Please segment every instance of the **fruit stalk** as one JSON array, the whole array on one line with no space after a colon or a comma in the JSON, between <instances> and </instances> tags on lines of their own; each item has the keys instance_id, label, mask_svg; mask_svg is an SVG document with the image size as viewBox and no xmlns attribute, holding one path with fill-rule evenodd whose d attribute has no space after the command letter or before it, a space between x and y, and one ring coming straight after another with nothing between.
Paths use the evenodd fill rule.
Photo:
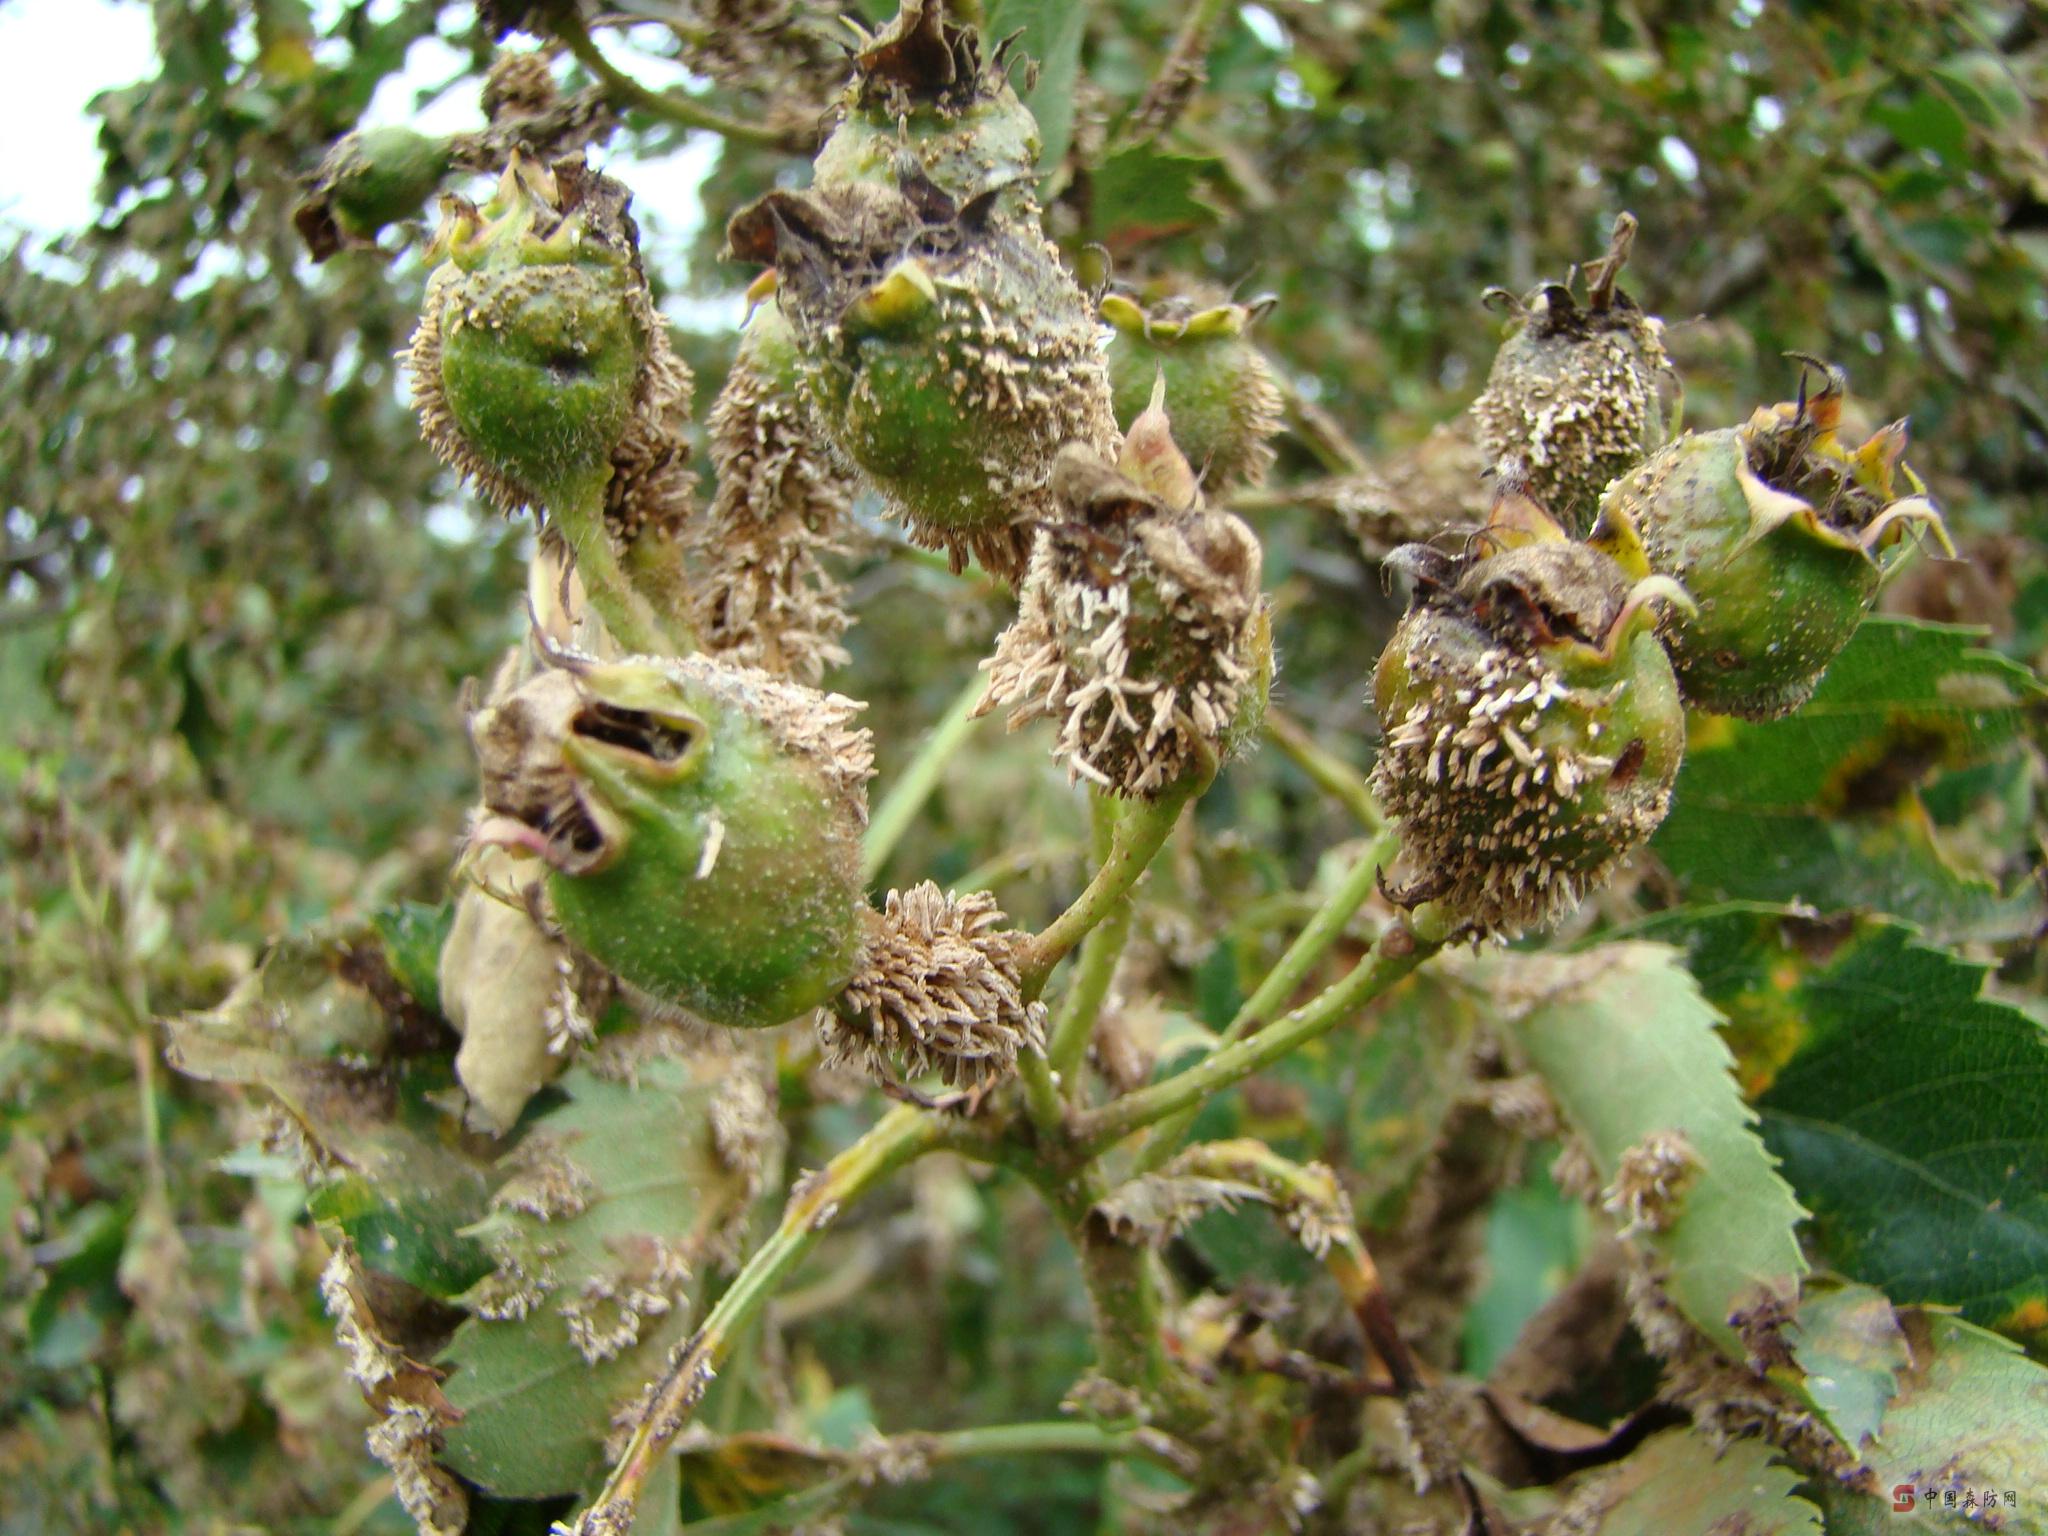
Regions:
<instances>
[{"instance_id":1,"label":"fruit stalk","mask_svg":"<svg viewBox=\"0 0 2048 1536\"><path fill-rule=\"evenodd\" d=\"M579 1536L629 1529L642 1491L676 1435L688 1421L737 1338L844 1208L904 1165L944 1144L943 1125L932 1115L900 1105L819 1171L798 1181L776 1230L755 1252L656 1385L626 1447L600 1493L571 1529Z\"/></svg>"},{"instance_id":2,"label":"fruit stalk","mask_svg":"<svg viewBox=\"0 0 2048 1536\"><path fill-rule=\"evenodd\" d=\"M1185 1072L1081 1115L1073 1131L1076 1153L1085 1158L1095 1158L1123 1139L1182 1110L1188 1109L1345 1023L1437 951L1449 937L1448 924L1428 906L1414 910L1383 933L1370 954L1339 982L1251 1037L1216 1051Z\"/></svg>"}]
</instances>

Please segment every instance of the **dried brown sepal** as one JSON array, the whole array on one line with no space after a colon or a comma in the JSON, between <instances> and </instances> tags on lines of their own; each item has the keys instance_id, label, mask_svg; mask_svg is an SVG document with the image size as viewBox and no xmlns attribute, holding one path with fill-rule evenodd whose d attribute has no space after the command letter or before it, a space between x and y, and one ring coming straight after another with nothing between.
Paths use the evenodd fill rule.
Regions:
<instances>
[{"instance_id":1,"label":"dried brown sepal","mask_svg":"<svg viewBox=\"0 0 2048 1536\"><path fill-rule=\"evenodd\" d=\"M1241 705L1254 691L1264 659L1256 653L1263 612L1260 545L1248 526L1235 516L1200 504L1172 505L1126 474L1078 446L1062 454L1053 480L1058 516L1039 533L1015 620L983 666L991 675L981 712L1007 704L1011 729L1042 717L1059 722L1054 755L1065 760L1071 774L1121 796L1155 799L1201 760L1216 760ZM1128 452L1125 467L1161 486L1180 479L1143 466ZM1133 441L1144 445L1151 436L1142 422L1133 424Z\"/></svg>"},{"instance_id":2,"label":"dried brown sepal","mask_svg":"<svg viewBox=\"0 0 2048 1536\"><path fill-rule=\"evenodd\" d=\"M902 117L920 105L958 111L999 87L1003 81L1003 48L998 48L993 60L984 62L977 30L949 19L944 0L906 0L896 16L871 36L854 27L860 42L852 101L857 108Z\"/></svg>"},{"instance_id":3,"label":"dried brown sepal","mask_svg":"<svg viewBox=\"0 0 2048 1536\"><path fill-rule=\"evenodd\" d=\"M885 1082L898 1072L911 1079L936 1072L949 1084L973 1088L998 1082L1014 1071L1019 1050L1043 1052L1045 1005L1023 999L1019 966L1030 935L1003 927L1004 916L988 892L951 895L929 880L907 891L890 891L882 913L869 913L865 952L858 972L832 1008L820 1010L817 1023L829 1064L854 1066Z\"/></svg>"}]
</instances>

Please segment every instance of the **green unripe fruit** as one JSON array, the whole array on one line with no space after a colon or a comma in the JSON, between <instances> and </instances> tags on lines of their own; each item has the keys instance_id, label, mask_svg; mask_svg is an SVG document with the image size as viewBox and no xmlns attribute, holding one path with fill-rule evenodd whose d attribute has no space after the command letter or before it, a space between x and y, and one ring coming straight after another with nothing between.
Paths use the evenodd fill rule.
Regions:
<instances>
[{"instance_id":1,"label":"green unripe fruit","mask_svg":"<svg viewBox=\"0 0 2048 1536\"><path fill-rule=\"evenodd\" d=\"M866 733L849 728L856 705L760 673L704 658L632 657L606 664L570 659L479 714L473 725L489 813L473 838L525 850L546 860L548 901L567 939L647 998L735 1028L777 1025L827 1001L852 975L860 949L860 844L871 750Z\"/></svg>"},{"instance_id":2,"label":"green unripe fruit","mask_svg":"<svg viewBox=\"0 0 2048 1536\"><path fill-rule=\"evenodd\" d=\"M1417 598L1378 662L1373 689L1385 740L1373 771L1374 789L1403 834L1404 903L1437 900L1469 937L1514 934L1558 920L1652 833L1665 814L1684 747L1685 723L1673 670L1655 636L1649 603L1684 599L1673 583L1659 577L1632 587L1611 560L1587 547L1545 537L1478 559L1453 562L1424 545L1397 551L1396 562L1418 573Z\"/></svg>"},{"instance_id":3,"label":"green unripe fruit","mask_svg":"<svg viewBox=\"0 0 2048 1536\"><path fill-rule=\"evenodd\" d=\"M1171 301L1148 309L1121 294L1104 297L1100 315L1113 329L1105 355L1117 422L1126 430L1150 402L1156 381L1163 376L1177 444L1202 475L1205 488L1213 495L1262 481L1275 458L1269 440L1280 428L1283 401L1268 364L1249 336L1250 327L1273 306L1270 299L1247 305L1229 303L1198 310L1185 301Z\"/></svg>"},{"instance_id":4,"label":"green unripe fruit","mask_svg":"<svg viewBox=\"0 0 2048 1536\"><path fill-rule=\"evenodd\" d=\"M353 132L336 142L307 183L307 194L295 210L294 221L316 262L323 260L345 247L372 245L385 226L416 215L453 166L451 143L398 125Z\"/></svg>"},{"instance_id":5,"label":"green unripe fruit","mask_svg":"<svg viewBox=\"0 0 2048 1536\"><path fill-rule=\"evenodd\" d=\"M1606 486L1664 444L1670 431L1662 396L1675 391L1676 375L1661 345L1662 321L1647 315L1615 285L1634 238L1635 220L1626 213L1618 220L1607 257L1586 267L1587 297L1582 305L1566 284L1548 282L1520 300L1495 289L1488 295L1513 307L1521 326L1497 351L1486 389L1471 407L1482 447L1494 463L1518 469L1534 498L1569 529L1581 533L1591 521Z\"/></svg>"},{"instance_id":6,"label":"green unripe fruit","mask_svg":"<svg viewBox=\"0 0 2048 1536\"><path fill-rule=\"evenodd\" d=\"M858 184L803 193L773 193L735 216L729 236L736 255L776 265L781 302L805 354L805 387L820 423L840 450L876 486L919 543L947 550L958 566L971 553L996 574L1016 575L1028 554L1031 525L1055 512L1049 486L1055 456L1071 441L1105 452L1115 433L1107 384L1086 301L1034 224L995 217L994 194L962 206L913 174L897 189Z\"/></svg>"},{"instance_id":7,"label":"green unripe fruit","mask_svg":"<svg viewBox=\"0 0 2048 1536\"><path fill-rule=\"evenodd\" d=\"M1894 497L1895 474L1917 493L1918 481L1900 460L1906 441L1905 423L1894 423L1854 451L1835 439L1840 409L1840 376L1830 373L1828 388L1814 398L1759 411L1742 427L1682 436L1611 489L1591 539L1634 574L1665 573L1681 582L1699 605L1695 614L1668 618L1666 639L1687 700L1710 712L1765 719L1783 716L1803 705L1875 600L1883 573L1878 552L1912 521L1929 522L1945 546L1946 532L1925 496Z\"/></svg>"},{"instance_id":8,"label":"green unripe fruit","mask_svg":"<svg viewBox=\"0 0 2048 1536\"><path fill-rule=\"evenodd\" d=\"M1036 120L1008 84L1003 45L984 63L975 30L950 21L938 0L912 0L887 27L864 42L855 59L857 72L843 102L841 119L813 162L813 185L821 187L858 181L893 188L906 154L929 181L962 204L991 189L1016 186L1019 202L1026 202L1041 146Z\"/></svg>"},{"instance_id":9,"label":"green unripe fruit","mask_svg":"<svg viewBox=\"0 0 2048 1536\"><path fill-rule=\"evenodd\" d=\"M416 214L453 165L450 143L402 126L369 129L341 141L350 150L332 182L333 206L337 222L350 233L369 239L388 224Z\"/></svg>"},{"instance_id":10,"label":"green unripe fruit","mask_svg":"<svg viewBox=\"0 0 2048 1536\"><path fill-rule=\"evenodd\" d=\"M437 245L448 258L429 279L422 317L408 356L424 433L438 452L506 507L570 500L610 477L613 456L655 379L651 361L666 352L638 264L634 228L624 212L625 190L569 161L550 169L516 155L491 203L481 210L451 198Z\"/></svg>"}]
</instances>

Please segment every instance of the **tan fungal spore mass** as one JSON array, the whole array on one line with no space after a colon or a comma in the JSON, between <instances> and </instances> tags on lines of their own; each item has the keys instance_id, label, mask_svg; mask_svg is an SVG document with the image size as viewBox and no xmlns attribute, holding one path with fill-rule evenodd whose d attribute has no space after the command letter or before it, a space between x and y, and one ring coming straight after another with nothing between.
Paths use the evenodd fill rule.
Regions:
<instances>
[{"instance_id":1,"label":"tan fungal spore mass","mask_svg":"<svg viewBox=\"0 0 2048 1536\"><path fill-rule=\"evenodd\" d=\"M1005 214L1000 191L959 203L911 164L893 184L858 182L769 195L736 215L729 233L734 254L775 266L783 308L804 355L804 388L832 442L875 487L917 544L946 551L958 569L970 555L996 574L1015 576L1028 556L1032 524L1054 514L1050 483L1054 458L1070 442L1107 451L1116 440L1108 384L1087 302L1038 227L1035 204Z\"/></svg>"},{"instance_id":2,"label":"tan fungal spore mass","mask_svg":"<svg viewBox=\"0 0 2048 1536\"><path fill-rule=\"evenodd\" d=\"M1177 506L1084 449L1065 452L1054 480L1058 511L1040 533L1020 597L1020 613L983 666L991 673L983 711L1007 704L1011 729L1043 717L1059 723L1054 751L1074 775L1122 797L1157 798L1200 762L1218 758L1244 702L1262 693L1262 671L1272 665L1260 583L1262 552L1254 534L1238 517L1192 500ZM1140 455L1127 445L1124 470L1143 471ZM1149 434L1135 424L1131 443L1142 450ZM1177 474L1153 479L1193 478L1176 454Z\"/></svg>"},{"instance_id":3,"label":"tan fungal spore mass","mask_svg":"<svg viewBox=\"0 0 2048 1536\"><path fill-rule=\"evenodd\" d=\"M1540 543L1456 563L1424 548L1414 562L1429 571L1376 669L1375 695L1385 739L1373 772L1374 789L1403 834L1400 899L1440 901L1466 937L1509 936L1558 921L1651 834L1664 817L1683 750L1684 720L1671 668L1622 572L1600 553L1569 543Z\"/></svg>"},{"instance_id":4,"label":"tan fungal spore mass","mask_svg":"<svg viewBox=\"0 0 2048 1536\"><path fill-rule=\"evenodd\" d=\"M1004 926L1004 915L986 891L956 897L929 880L909 890L889 892L883 912L867 914L867 937L859 969L832 1009L820 1010L818 1027L828 1060L886 1079L895 1070L912 1079L935 1072L954 1085L980 1088L1013 1073L1019 1050L1043 1051L1045 1005L1023 998L1019 969L1030 935Z\"/></svg>"},{"instance_id":5,"label":"tan fungal spore mass","mask_svg":"<svg viewBox=\"0 0 2048 1536\"><path fill-rule=\"evenodd\" d=\"M843 588L826 567L823 558L841 551L848 533L855 481L826 441L801 393L797 344L779 308L770 301L754 314L709 419L710 456L717 473L717 491L707 519L694 529L688 553L696 633L706 650L814 685L827 669L849 660L840 639L851 624Z\"/></svg>"},{"instance_id":6,"label":"tan fungal spore mass","mask_svg":"<svg viewBox=\"0 0 2048 1536\"><path fill-rule=\"evenodd\" d=\"M1664 394L1675 391L1676 376L1662 342L1662 321L1647 314L1615 284L1634 238L1635 220L1623 215L1607 256L1586 268L1588 294L1583 303L1566 283L1545 283L1521 300L1508 298L1521 326L1497 351L1485 390L1470 407L1482 446L1494 464L1518 464L1532 494L1571 531L1584 532L1606 487L1662 445L1668 434Z\"/></svg>"}]
</instances>

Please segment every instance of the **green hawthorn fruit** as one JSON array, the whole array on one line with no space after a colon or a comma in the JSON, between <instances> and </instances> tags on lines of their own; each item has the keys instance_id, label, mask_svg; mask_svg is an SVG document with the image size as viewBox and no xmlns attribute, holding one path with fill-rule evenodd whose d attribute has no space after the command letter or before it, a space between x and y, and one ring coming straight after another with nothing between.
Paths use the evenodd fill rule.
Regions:
<instances>
[{"instance_id":1,"label":"green hawthorn fruit","mask_svg":"<svg viewBox=\"0 0 2048 1536\"><path fill-rule=\"evenodd\" d=\"M448 259L432 275L409 357L424 433L439 453L508 507L565 498L609 474L610 460L634 412L654 332L622 195L604 197L601 180L581 173L569 178L516 154L492 202L481 210L452 199L436 244Z\"/></svg>"},{"instance_id":2,"label":"green hawthorn fruit","mask_svg":"<svg viewBox=\"0 0 2048 1536\"><path fill-rule=\"evenodd\" d=\"M1270 623L1260 586L1262 552L1253 531L1233 514L1204 506L1193 471L1176 446L1158 395L1134 424L1115 467L1082 447L1061 454L1052 485L1061 511L1040 533L1020 597L1019 616L998 642L983 711L1008 703L1012 727L1041 716L1060 722L1054 750L1075 774L1114 794L1152 800L1240 747L1262 718L1273 667Z\"/></svg>"},{"instance_id":3,"label":"green hawthorn fruit","mask_svg":"<svg viewBox=\"0 0 2048 1536\"><path fill-rule=\"evenodd\" d=\"M1654 633L1652 602L1684 602L1676 583L1658 576L1633 585L1605 554L1565 540L1553 525L1549 535L1510 531L1500 552L1453 561L1427 546L1407 546L1392 558L1418 575L1416 598L1379 660L1374 698L1385 738L1373 775L1374 789L1403 834L1404 902L1438 900L1467 936L1513 935L1557 921L1651 834L1664 816L1683 752L1685 724L1672 667Z\"/></svg>"},{"instance_id":4,"label":"green hawthorn fruit","mask_svg":"<svg viewBox=\"0 0 2048 1536\"><path fill-rule=\"evenodd\" d=\"M860 950L860 844L871 750L868 734L850 727L857 705L751 670L697 656L678 659L635 657L604 663L565 657L473 721L487 812L472 839L534 853L546 861L548 902L566 938L638 993L719 1024L748 1028L781 1023L825 1002L851 976Z\"/></svg>"},{"instance_id":5,"label":"green hawthorn fruit","mask_svg":"<svg viewBox=\"0 0 2048 1536\"><path fill-rule=\"evenodd\" d=\"M1496 464L1518 464L1533 496L1569 529L1584 531L1608 483L1633 468L1665 442L1670 431L1662 397L1676 386L1676 375L1662 346L1662 321L1646 315L1616 283L1635 237L1636 221L1626 213L1617 220L1607 256L1585 268L1587 295L1582 304L1567 283L1543 283L1523 300L1492 290L1514 310L1519 327L1497 352L1486 388L1471 407L1483 449Z\"/></svg>"},{"instance_id":6,"label":"green hawthorn fruit","mask_svg":"<svg viewBox=\"0 0 2048 1536\"><path fill-rule=\"evenodd\" d=\"M1086 301L1033 221L997 217L995 193L961 204L913 169L894 186L864 184L769 194L734 217L729 238L737 256L775 264L780 301L805 355L804 385L820 424L924 546L947 550L958 567L970 553L998 575L1018 574L1028 553L1032 525L1055 512L1050 486L1054 459L1069 442L1107 453L1116 436L1106 379Z\"/></svg>"},{"instance_id":7,"label":"green hawthorn fruit","mask_svg":"<svg viewBox=\"0 0 2048 1536\"><path fill-rule=\"evenodd\" d=\"M1224 303L1198 309L1186 300L1171 300L1148 309L1124 295L1108 295L1101 301L1101 316L1112 327L1106 358L1117 421L1126 428L1148 406L1156 380L1163 375L1177 441L1212 495L1262 482L1275 457L1269 441L1281 425L1282 399L1267 362L1249 336L1250 327L1272 307L1273 299L1248 304Z\"/></svg>"},{"instance_id":8,"label":"green hawthorn fruit","mask_svg":"<svg viewBox=\"0 0 2048 1536\"><path fill-rule=\"evenodd\" d=\"M430 137L410 128L393 126L352 132L335 143L307 182L307 193L294 212L294 221L315 260L321 262L343 248L373 246L384 227L417 214L453 166L453 153L449 140Z\"/></svg>"},{"instance_id":9,"label":"green hawthorn fruit","mask_svg":"<svg viewBox=\"0 0 2048 1536\"><path fill-rule=\"evenodd\" d=\"M1883 572L1879 553L1913 522L1927 523L1946 548L1948 535L1916 476L1902 461L1907 435L1904 421L1885 427L1857 449L1837 440L1844 381L1839 371L1822 366L1824 382L1819 393L1758 411L1740 428L1685 435L1613 486L1591 539L1635 574L1666 573L1681 582L1699 605L1695 614L1667 618L1667 638L1685 697L1705 711L1774 719L1802 706L1875 600Z\"/></svg>"},{"instance_id":10,"label":"green hawthorn fruit","mask_svg":"<svg viewBox=\"0 0 2048 1536\"><path fill-rule=\"evenodd\" d=\"M862 34L855 75L841 103L839 121L814 161L813 180L817 187L860 181L892 187L906 154L933 184L961 204L995 188L1015 188L1017 204L1027 203L1041 145L1036 121L1008 83L1003 45L985 62L976 32L947 18L941 0L908 0L896 18L872 37Z\"/></svg>"}]
</instances>

